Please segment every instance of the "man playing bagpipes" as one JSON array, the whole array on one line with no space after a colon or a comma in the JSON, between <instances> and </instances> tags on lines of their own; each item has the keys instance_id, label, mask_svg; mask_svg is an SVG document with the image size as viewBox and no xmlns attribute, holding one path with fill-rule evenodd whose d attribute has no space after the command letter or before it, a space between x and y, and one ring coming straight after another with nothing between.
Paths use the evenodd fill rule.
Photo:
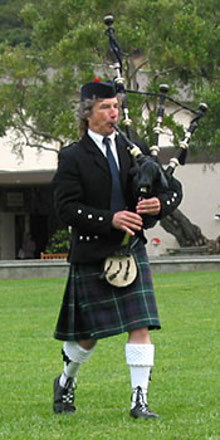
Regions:
<instances>
[{"instance_id":1,"label":"man playing bagpipes","mask_svg":"<svg viewBox=\"0 0 220 440\"><path fill-rule=\"evenodd\" d=\"M71 226L73 231L71 251L69 256L70 270L55 332L55 338L64 341L63 347L64 371L54 380L54 404L53 408L55 413L75 412L74 398L77 374L82 363L89 359L98 340L125 332L129 333L125 349L125 358L130 369L132 393L130 415L135 418L155 418L159 416L150 410L148 404L148 387L151 370L154 365L154 355L155 349L150 337L150 331L161 327L155 298L148 258L146 253L143 227L155 222L176 209L182 198L181 184L172 176L164 186L160 165L156 165L156 176L152 185L152 194L148 198L138 197L134 184L137 179L133 159L122 136L117 134L115 127L119 117L119 106L114 85L109 82L92 82L84 85L81 90L81 101L79 109L79 124L82 137L80 141L65 148L60 152L58 169L53 181L56 211L59 218L66 226ZM146 147L141 145L142 153L147 153ZM114 264L114 271L109 275Z\"/></svg>"}]
</instances>

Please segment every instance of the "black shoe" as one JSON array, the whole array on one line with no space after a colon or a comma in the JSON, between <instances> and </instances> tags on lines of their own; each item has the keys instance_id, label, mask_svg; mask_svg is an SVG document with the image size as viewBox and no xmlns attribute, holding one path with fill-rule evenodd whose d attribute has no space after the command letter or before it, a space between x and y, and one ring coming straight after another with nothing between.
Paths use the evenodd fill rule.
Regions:
<instances>
[{"instance_id":1,"label":"black shoe","mask_svg":"<svg viewBox=\"0 0 220 440\"><path fill-rule=\"evenodd\" d=\"M61 387L59 383L60 376L58 376L54 381L54 400L53 409L56 414L61 413L73 413L77 410L76 409L74 405L74 381L72 378L68 378L65 387Z\"/></svg>"},{"instance_id":2,"label":"black shoe","mask_svg":"<svg viewBox=\"0 0 220 440\"><path fill-rule=\"evenodd\" d=\"M150 411L147 404L144 401L143 397L143 393L141 387L137 387L135 391L136 403L136 405L130 411L130 415L135 418L142 418L146 419L151 418L157 418L160 416L159 415Z\"/></svg>"}]
</instances>

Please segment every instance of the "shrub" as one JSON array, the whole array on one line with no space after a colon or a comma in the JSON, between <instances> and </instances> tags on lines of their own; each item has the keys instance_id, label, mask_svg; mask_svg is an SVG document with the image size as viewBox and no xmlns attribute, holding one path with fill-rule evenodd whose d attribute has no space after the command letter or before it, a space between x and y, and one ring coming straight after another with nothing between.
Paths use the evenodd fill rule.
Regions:
<instances>
[{"instance_id":1,"label":"shrub","mask_svg":"<svg viewBox=\"0 0 220 440\"><path fill-rule=\"evenodd\" d=\"M71 237L71 233L70 231L66 229L61 229L63 230L57 230L52 236L45 250L45 253L68 253L70 248Z\"/></svg>"}]
</instances>

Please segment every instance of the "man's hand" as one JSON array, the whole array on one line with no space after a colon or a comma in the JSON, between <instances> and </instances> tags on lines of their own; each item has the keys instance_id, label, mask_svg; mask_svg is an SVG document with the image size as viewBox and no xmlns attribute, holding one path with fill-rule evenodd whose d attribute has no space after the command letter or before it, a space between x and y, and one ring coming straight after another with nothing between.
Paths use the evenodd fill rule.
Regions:
<instances>
[{"instance_id":1,"label":"man's hand","mask_svg":"<svg viewBox=\"0 0 220 440\"><path fill-rule=\"evenodd\" d=\"M117 212L113 215L112 224L116 229L120 229L128 233L132 236L134 236L136 232L141 230L143 225L143 221L140 215L129 211L123 210L125 211L119 211Z\"/></svg>"},{"instance_id":2,"label":"man's hand","mask_svg":"<svg viewBox=\"0 0 220 440\"><path fill-rule=\"evenodd\" d=\"M147 199L143 199L139 200L137 204L136 209L137 214L141 215L146 214L154 216L159 214L159 213L161 209L161 204L160 200L156 197L154 197Z\"/></svg>"}]
</instances>

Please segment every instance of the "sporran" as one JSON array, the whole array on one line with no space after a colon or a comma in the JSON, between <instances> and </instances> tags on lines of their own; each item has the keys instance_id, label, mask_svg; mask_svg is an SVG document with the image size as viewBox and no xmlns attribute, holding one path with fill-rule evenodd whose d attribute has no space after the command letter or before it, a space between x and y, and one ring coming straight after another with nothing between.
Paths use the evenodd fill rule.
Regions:
<instances>
[{"instance_id":1,"label":"sporran","mask_svg":"<svg viewBox=\"0 0 220 440\"><path fill-rule=\"evenodd\" d=\"M129 243L129 246L122 246L121 249L105 259L104 264L103 271L100 277L102 279L106 279L107 282L113 286L118 288L122 287L126 287L130 285L134 282L137 277L138 273L138 269L135 257L133 254L132 249L137 242L136 239L134 243Z\"/></svg>"}]
</instances>

